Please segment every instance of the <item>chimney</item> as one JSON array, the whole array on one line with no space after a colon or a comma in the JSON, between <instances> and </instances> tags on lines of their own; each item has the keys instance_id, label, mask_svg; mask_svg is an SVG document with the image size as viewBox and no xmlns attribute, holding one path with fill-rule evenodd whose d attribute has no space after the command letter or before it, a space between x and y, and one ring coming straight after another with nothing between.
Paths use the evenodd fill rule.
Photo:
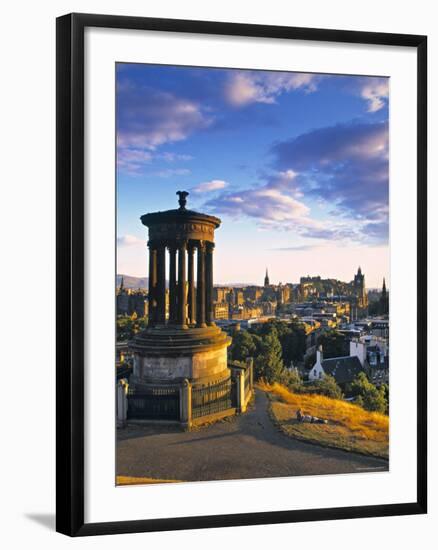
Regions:
<instances>
[{"instance_id":1,"label":"chimney","mask_svg":"<svg viewBox=\"0 0 438 550\"><path fill-rule=\"evenodd\" d=\"M317 349L317 364L320 364L321 366L323 359L323 350L322 345L319 345Z\"/></svg>"}]
</instances>

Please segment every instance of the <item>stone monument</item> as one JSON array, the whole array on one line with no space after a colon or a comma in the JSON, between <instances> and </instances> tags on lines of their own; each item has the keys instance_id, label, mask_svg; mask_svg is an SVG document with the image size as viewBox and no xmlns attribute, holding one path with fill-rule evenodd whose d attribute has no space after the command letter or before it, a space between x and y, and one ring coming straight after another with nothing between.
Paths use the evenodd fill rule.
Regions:
<instances>
[{"instance_id":1,"label":"stone monument","mask_svg":"<svg viewBox=\"0 0 438 550\"><path fill-rule=\"evenodd\" d=\"M213 322L213 267L214 233L222 221L213 216L186 209L188 191L178 191L179 208L161 212L147 213L140 218L149 231L149 291L148 295L149 305L148 324L146 329L136 335L130 343L130 348L134 354L134 366L129 385L139 391L151 385L162 385L180 383L186 380L195 387L217 383L231 377L227 364L227 349L232 340ZM168 312L166 305L166 294L167 280L169 292Z\"/></svg>"}]
</instances>

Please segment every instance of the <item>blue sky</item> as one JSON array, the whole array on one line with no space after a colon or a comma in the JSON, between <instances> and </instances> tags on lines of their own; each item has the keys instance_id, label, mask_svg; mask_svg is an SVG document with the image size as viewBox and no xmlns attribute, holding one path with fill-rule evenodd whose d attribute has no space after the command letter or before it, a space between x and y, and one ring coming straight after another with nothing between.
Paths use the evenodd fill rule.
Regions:
<instances>
[{"instance_id":1,"label":"blue sky","mask_svg":"<svg viewBox=\"0 0 438 550\"><path fill-rule=\"evenodd\" d=\"M297 282L300 276L309 274L351 280L359 264L365 274L368 287L379 287L383 277L389 278L388 219L388 106L389 82L387 78L131 64L117 64L117 252L118 272L143 277L147 270L146 230L138 218L147 212L177 207L176 190L189 190L188 207L221 217L222 225L216 232L215 283L244 282L262 284L266 265L272 282Z\"/></svg>"}]
</instances>

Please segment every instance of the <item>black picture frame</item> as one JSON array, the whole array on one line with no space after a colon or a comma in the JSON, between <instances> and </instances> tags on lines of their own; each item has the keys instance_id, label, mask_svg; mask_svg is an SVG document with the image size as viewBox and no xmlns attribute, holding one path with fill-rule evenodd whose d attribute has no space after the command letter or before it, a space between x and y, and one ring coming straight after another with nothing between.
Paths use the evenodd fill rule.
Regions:
<instances>
[{"instance_id":1,"label":"black picture frame","mask_svg":"<svg viewBox=\"0 0 438 550\"><path fill-rule=\"evenodd\" d=\"M427 159L427 36L244 24L73 13L57 18L57 100L56 105L57 127L57 314L56 454L57 465L56 530L70 536L78 536L252 525L415 514L424 514L427 510L427 335L427 206L426 173ZM396 504L190 517L97 523L84 523L84 227L84 31L86 27L97 27L253 37L411 47L417 51L417 223L417 295L418 299L417 322L417 411L418 419L417 442L417 497L415 502Z\"/></svg>"}]
</instances>

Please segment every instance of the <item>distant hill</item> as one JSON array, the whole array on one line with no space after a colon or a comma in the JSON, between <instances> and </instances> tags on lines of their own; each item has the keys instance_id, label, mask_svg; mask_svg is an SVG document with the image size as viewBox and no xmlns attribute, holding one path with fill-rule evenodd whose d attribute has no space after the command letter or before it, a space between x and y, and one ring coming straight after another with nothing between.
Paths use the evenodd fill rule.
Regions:
<instances>
[{"instance_id":1,"label":"distant hill","mask_svg":"<svg viewBox=\"0 0 438 550\"><path fill-rule=\"evenodd\" d=\"M117 274L116 278L116 283L118 288L120 286L122 277L123 277L124 281L124 287L131 289L148 289L148 277L137 277L121 274Z\"/></svg>"},{"instance_id":2,"label":"distant hill","mask_svg":"<svg viewBox=\"0 0 438 550\"><path fill-rule=\"evenodd\" d=\"M122 276L124 279L124 287L131 289L137 289L139 288L144 289L148 289L148 277L136 277L128 275L122 274L117 274L117 287L120 287ZM237 288L239 287L254 286L250 283L226 283L222 284L220 283L215 283L214 286L217 287L232 287ZM168 281L166 281L166 286L168 286Z\"/></svg>"},{"instance_id":3,"label":"distant hill","mask_svg":"<svg viewBox=\"0 0 438 550\"><path fill-rule=\"evenodd\" d=\"M214 286L217 287L225 287L242 288L250 286L263 286L261 285L256 285L252 283L214 283Z\"/></svg>"}]
</instances>

